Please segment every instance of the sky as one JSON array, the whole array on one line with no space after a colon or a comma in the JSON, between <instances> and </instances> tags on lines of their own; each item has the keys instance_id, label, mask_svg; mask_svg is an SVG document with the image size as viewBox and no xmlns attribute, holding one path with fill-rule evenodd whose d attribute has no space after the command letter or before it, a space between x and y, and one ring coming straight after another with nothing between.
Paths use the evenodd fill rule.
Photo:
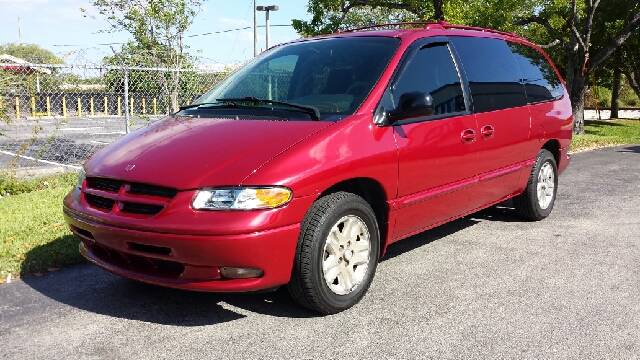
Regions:
<instances>
[{"instance_id":1,"label":"sky","mask_svg":"<svg viewBox=\"0 0 640 360\"><path fill-rule=\"evenodd\" d=\"M66 62L99 61L103 56L112 54L109 44L117 51L123 43L132 38L128 32L109 33L99 32L109 28L109 24L91 5L91 0L0 0L0 43L19 43L19 18L23 44L35 44L51 51L56 55L64 57ZM201 63L215 63L230 64L241 63L253 57L253 0L205 0L202 9L185 35L185 44L189 47L188 53L201 57ZM279 5L279 11L270 12L270 46L301 37L289 26L280 27L275 25L291 25L291 19L309 19L306 8L308 2L304 0L257 0L258 5ZM258 27L258 53L265 48L265 27ZM245 30L206 35L200 35L245 27L252 27ZM258 12L258 26L265 24L265 12ZM81 8L87 9L88 16L81 12Z\"/></svg>"}]
</instances>

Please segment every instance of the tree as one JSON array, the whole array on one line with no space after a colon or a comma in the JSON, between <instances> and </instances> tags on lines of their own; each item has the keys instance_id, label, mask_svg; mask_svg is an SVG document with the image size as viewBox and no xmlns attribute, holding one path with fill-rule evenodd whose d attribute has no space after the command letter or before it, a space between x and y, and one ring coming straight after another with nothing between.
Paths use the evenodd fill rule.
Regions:
<instances>
[{"instance_id":1,"label":"tree","mask_svg":"<svg viewBox=\"0 0 640 360\"><path fill-rule=\"evenodd\" d=\"M443 9L443 0L310 0L307 8L312 17L311 21L292 20L292 25L297 32L303 36L314 36L366 25L398 22L435 20L436 19L444 20Z\"/></svg>"},{"instance_id":2,"label":"tree","mask_svg":"<svg viewBox=\"0 0 640 360\"><path fill-rule=\"evenodd\" d=\"M194 95L201 94L204 90L200 83L205 84L198 76L195 67L195 59L186 53L183 57L180 69L173 68L167 69L165 65L158 68L158 64L171 64L170 49L165 49L161 47L154 52L146 51L133 41L123 45L120 54L103 58L103 64L119 68L121 64L119 58L123 60L124 64L128 69L128 84L130 92L156 96L161 95L166 95L160 98L160 107L165 108L167 112L171 112L173 106L171 102L175 98L168 96L174 92L183 98L177 100L190 100ZM124 77L121 70L111 68L106 73L103 80L109 91L121 93L124 89ZM179 73L178 82L174 84L175 72ZM176 85L169 90L170 85Z\"/></svg>"},{"instance_id":3,"label":"tree","mask_svg":"<svg viewBox=\"0 0 640 360\"><path fill-rule=\"evenodd\" d=\"M595 34L604 34L600 32L593 33L599 27L593 24L604 20L602 16L603 11L598 11L600 0L585 0L583 4L573 0L568 4L566 0L544 1L537 7L533 8L534 13L515 22L516 25L526 26L530 24L537 24L543 26L551 38L558 41L567 56L566 71L566 81L573 109L574 119L573 134L584 134L584 102L590 74L614 53L640 25L640 14L639 1L613 0L608 1L606 5L613 9L622 10L628 15L624 17L624 25L616 33L606 37L603 42L594 46L596 38Z\"/></svg>"},{"instance_id":4,"label":"tree","mask_svg":"<svg viewBox=\"0 0 640 360\"><path fill-rule=\"evenodd\" d=\"M8 43L0 45L0 54L7 54L27 61L36 64L61 64L62 62L54 53L35 44L25 44Z\"/></svg>"},{"instance_id":5,"label":"tree","mask_svg":"<svg viewBox=\"0 0 640 360\"><path fill-rule=\"evenodd\" d=\"M46 91L56 91L62 83L63 77L57 68L50 67L25 66L21 68L0 68L0 97L4 95L19 93L33 94L43 89ZM23 44L7 43L5 44L0 44L0 55L6 54L20 59L32 64L61 64L64 62L50 51L33 44Z\"/></svg>"},{"instance_id":6,"label":"tree","mask_svg":"<svg viewBox=\"0 0 640 360\"><path fill-rule=\"evenodd\" d=\"M171 76L159 78L164 92L169 96L172 110L178 111L178 92L180 85L180 71L176 71L182 69L186 59L185 46L183 41L185 32L192 24L195 17L199 12L203 0L92 0L92 5L98 9L100 14L105 16L112 28L107 31L128 31L133 37L133 44L128 44L130 49L136 49L143 53L145 58L151 62L155 68L161 67L175 70L168 72ZM127 54L123 46L122 54ZM86 13L86 9L80 10Z\"/></svg>"}]
</instances>

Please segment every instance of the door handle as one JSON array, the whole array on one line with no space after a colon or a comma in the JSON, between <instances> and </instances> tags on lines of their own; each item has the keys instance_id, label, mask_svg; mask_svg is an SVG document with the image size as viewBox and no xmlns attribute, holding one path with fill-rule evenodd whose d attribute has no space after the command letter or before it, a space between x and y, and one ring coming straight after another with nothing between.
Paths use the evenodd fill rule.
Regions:
<instances>
[{"instance_id":1,"label":"door handle","mask_svg":"<svg viewBox=\"0 0 640 360\"><path fill-rule=\"evenodd\" d=\"M472 129L466 129L461 132L461 139L463 143L468 144L472 143L475 141L476 135L475 131Z\"/></svg>"},{"instance_id":2,"label":"door handle","mask_svg":"<svg viewBox=\"0 0 640 360\"><path fill-rule=\"evenodd\" d=\"M483 138L486 139L491 138L494 134L494 130L493 126L490 125L486 125L482 127L480 132L481 132Z\"/></svg>"}]
</instances>

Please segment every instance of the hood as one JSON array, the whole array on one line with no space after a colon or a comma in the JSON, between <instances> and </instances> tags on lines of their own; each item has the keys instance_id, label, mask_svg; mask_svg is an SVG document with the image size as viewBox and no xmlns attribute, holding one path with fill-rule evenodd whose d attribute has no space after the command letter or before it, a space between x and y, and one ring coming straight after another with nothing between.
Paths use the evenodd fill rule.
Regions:
<instances>
[{"instance_id":1,"label":"hood","mask_svg":"<svg viewBox=\"0 0 640 360\"><path fill-rule=\"evenodd\" d=\"M123 179L128 181L146 183L176 188L182 190L210 186L237 186L255 170L288 148L314 133L334 123L331 122L305 121L232 120L228 119L194 118L167 118L123 137L99 151L84 164L88 176L97 176Z\"/></svg>"}]
</instances>

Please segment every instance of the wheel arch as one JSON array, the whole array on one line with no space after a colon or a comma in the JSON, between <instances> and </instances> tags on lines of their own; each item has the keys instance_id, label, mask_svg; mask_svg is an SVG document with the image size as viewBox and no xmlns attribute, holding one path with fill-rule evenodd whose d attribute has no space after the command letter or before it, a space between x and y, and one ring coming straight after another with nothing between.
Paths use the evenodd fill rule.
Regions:
<instances>
[{"instance_id":1,"label":"wheel arch","mask_svg":"<svg viewBox=\"0 0 640 360\"><path fill-rule=\"evenodd\" d=\"M558 140L556 139L549 139L542 147L542 149L545 149L549 151L553 156L555 160L557 168L558 167L560 166L560 144Z\"/></svg>"},{"instance_id":2,"label":"wheel arch","mask_svg":"<svg viewBox=\"0 0 640 360\"><path fill-rule=\"evenodd\" d=\"M388 241L388 233L389 229L387 221L389 216L388 197L381 183L374 179L370 178L361 177L343 180L333 185L322 192L319 197L322 197L337 192L342 191L352 193L361 197L370 205L374 212L378 225L380 233L380 258L384 255Z\"/></svg>"}]
</instances>

